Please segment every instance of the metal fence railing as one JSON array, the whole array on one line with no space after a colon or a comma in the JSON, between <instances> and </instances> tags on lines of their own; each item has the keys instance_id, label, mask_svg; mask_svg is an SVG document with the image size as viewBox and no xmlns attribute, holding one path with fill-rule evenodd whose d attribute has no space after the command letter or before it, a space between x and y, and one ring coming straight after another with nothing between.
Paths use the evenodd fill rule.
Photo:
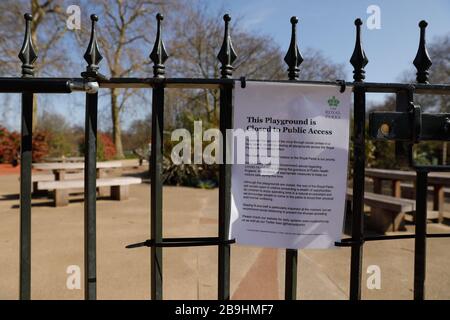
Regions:
<instances>
[{"instance_id":1,"label":"metal fence railing","mask_svg":"<svg viewBox=\"0 0 450 320\"><path fill-rule=\"evenodd\" d=\"M449 237L449 234L426 234L426 206L427 174L431 171L450 171L449 167L417 166L412 158L412 146L420 140L449 140L448 120L450 114L422 115L420 107L413 105L413 94L433 94L450 95L450 84L428 84L428 71L431 65L425 46L425 34L426 22L421 21L419 47L414 64L417 70L417 84L395 83L366 83L364 68L368 61L361 44L361 19L356 19L356 41L354 51L350 61L354 68L354 82L327 82L299 81L300 64L304 61L297 46L296 32L297 18L293 17L291 42L285 61L288 65L288 81L295 83L323 83L347 86L354 91L353 142L354 149L353 174L352 230L350 238L343 239L337 246L351 246L350 299L356 300L361 298L362 255L365 241L404 239L415 239L414 299L424 299L424 292L426 256L426 239L430 237ZM230 247L234 241L228 238L228 229L230 213L231 164L220 164L218 237L179 238L163 238L162 171L164 103L165 90L173 88L212 88L220 90L220 129L226 138L225 130L233 127L232 118L234 84L240 80L233 79L233 63L236 58L229 31L230 15L224 15L225 27L224 38L218 57L221 64L221 79L193 78L165 78L165 62L168 57L162 38L161 27L164 16L157 14L157 36L150 57L154 64L152 78L106 78L100 74L98 65L102 59L96 37L95 25L98 19L96 15L91 15L92 25L90 41L84 57L88 65L81 78L34 78L34 64L37 58L31 37L31 15L25 14L26 27L24 42L19 55L22 65L22 78L0 78L0 93L22 93L20 195L20 299L31 299L31 185L33 100L36 94L56 93L68 94L76 90L86 92L85 145L84 223L85 299L96 299L96 149L98 89L107 88L135 88L152 89L152 151L150 161L151 171L151 221L150 240L127 246L131 248L142 246L151 247L151 299L163 299L163 271L162 256L164 247L218 246L218 299L230 299ZM402 150L408 152L411 166L417 171L417 205L415 234L368 237L364 235L363 220L365 162L366 92L395 93L397 97L397 109L395 113L375 113L370 115L371 138L380 138L376 134L379 124L389 123L393 126L402 126L402 133L387 135L385 139L396 140L399 157ZM285 299L296 299L297 287L297 250L288 249L286 253L285 270Z\"/></svg>"}]
</instances>

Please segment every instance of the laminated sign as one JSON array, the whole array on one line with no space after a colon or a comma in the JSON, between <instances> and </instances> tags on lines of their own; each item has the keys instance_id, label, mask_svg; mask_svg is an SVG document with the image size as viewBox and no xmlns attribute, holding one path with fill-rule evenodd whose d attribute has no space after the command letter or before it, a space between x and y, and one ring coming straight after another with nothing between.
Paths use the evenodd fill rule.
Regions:
<instances>
[{"instance_id":1,"label":"laminated sign","mask_svg":"<svg viewBox=\"0 0 450 320\"><path fill-rule=\"evenodd\" d=\"M257 246L298 249L303 248L330 248L341 239L346 195L349 139L349 113L351 101L351 89L341 93L338 86L259 82L247 81L245 88L236 86L234 100L234 124L233 137L227 140L232 149L229 161L233 162L232 177L232 200L230 226L230 237L235 238L237 243Z\"/></svg>"}]
</instances>

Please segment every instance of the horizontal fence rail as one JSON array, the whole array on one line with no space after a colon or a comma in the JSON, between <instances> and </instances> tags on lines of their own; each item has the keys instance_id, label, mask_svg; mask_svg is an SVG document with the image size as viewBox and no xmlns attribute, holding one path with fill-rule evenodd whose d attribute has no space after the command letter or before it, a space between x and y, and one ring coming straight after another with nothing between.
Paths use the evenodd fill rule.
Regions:
<instances>
[{"instance_id":1,"label":"horizontal fence rail","mask_svg":"<svg viewBox=\"0 0 450 320\"><path fill-rule=\"evenodd\" d=\"M145 89L161 85L169 89L219 89L223 87L233 87L242 83L243 79L227 79L191 78L119 78L97 79L93 82L89 82L82 78L34 78L30 79L18 78L10 78L0 77L0 93L20 93L24 92L39 93L70 93L78 91L94 92L99 89L120 88L140 88ZM320 81L306 81L245 79L246 82L256 81L261 82L290 83L322 85L331 85L344 86L348 89L353 91L357 88L364 89L366 93L398 93L411 90L416 94L425 94L450 95L450 84L423 84L413 83L409 84L399 83L378 83L368 82L358 83L352 82Z\"/></svg>"},{"instance_id":2,"label":"horizontal fence rail","mask_svg":"<svg viewBox=\"0 0 450 320\"><path fill-rule=\"evenodd\" d=\"M233 79L233 63L237 57L231 39L229 25L232 17L224 15L224 39L217 57L220 63L220 79L194 78L166 78L165 62L169 57L162 38L162 24L164 17L160 14L156 15L157 31L155 43L150 58L153 63L153 76L146 78L108 78L99 73L99 64L103 58L98 45L96 33L97 15L91 15L91 36L84 57L88 65L80 78L34 78L34 66L37 56L31 37L31 14L25 14L25 37L19 57L22 62L22 78L0 78L0 93L22 93L20 169L20 299L31 299L31 205L32 123L34 94L45 94L54 93L69 94L75 91L84 91L86 95L85 109L84 216L84 282L86 299L97 299L96 240L96 160L98 101L98 90L108 88L133 88L152 89L152 148L150 160L151 184L150 239L136 244L129 244L127 248L149 247L151 270L150 294L152 299L163 299L163 247L218 246L218 287L217 298L225 300L230 299L230 249L235 240L228 237L228 229L230 217L231 164L220 164L219 192L218 237L163 238L162 164L164 121L164 102L165 90L173 88L202 89L216 89L220 91L220 130L225 138L225 130L232 128L233 100L233 88L248 81L267 81L294 84L319 84L340 86L341 90L352 90L354 95L353 122L353 142L354 146L352 224L351 237L342 240L335 246L351 247L349 299L361 300L361 284L363 249L365 241L415 239L414 272L414 299L425 299L426 249L426 238L449 238L450 234L428 234L426 228L427 172L448 169L431 167L421 168L410 158L410 166L417 170L417 206L415 234L378 236L364 236L364 194L366 122L366 93L397 93L397 111L414 115L420 124L422 115L420 109L407 107L413 102L413 94L429 94L450 95L450 84L428 84L428 73L431 62L425 47L425 21L419 22L420 32L419 48L414 63L417 70L417 83L379 83L365 82L365 66L369 63L361 42L361 19L355 19L356 34L355 45L350 61L354 70L352 83L343 80L323 81L299 81L303 59L297 44L297 30L298 18L291 17L291 41L284 60L288 66L286 80L271 80ZM285 299L297 299L298 251L289 249L286 251L285 272ZM418 142L423 136L419 129L409 143L399 142L396 136L389 137L397 143L396 150L411 152L413 144Z\"/></svg>"}]
</instances>

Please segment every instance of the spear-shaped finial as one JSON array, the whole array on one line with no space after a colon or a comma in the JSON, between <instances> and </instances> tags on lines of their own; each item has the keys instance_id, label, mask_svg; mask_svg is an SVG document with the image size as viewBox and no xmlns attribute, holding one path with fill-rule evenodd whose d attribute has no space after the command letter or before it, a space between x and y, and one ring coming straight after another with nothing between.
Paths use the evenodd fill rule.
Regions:
<instances>
[{"instance_id":1,"label":"spear-shaped finial","mask_svg":"<svg viewBox=\"0 0 450 320\"><path fill-rule=\"evenodd\" d=\"M31 27L32 15L27 12L24 16L26 28L25 29L25 34L23 43L22 47L18 56L22 63L22 77L26 78L34 76L34 67L33 65L37 58L37 54L32 41L31 32Z\"/></svg>"},{"instance_id":2,"label":"spear-shaped finial","mask_svg":"<svg viewBox=\"0 0 450 320\"><path fill-rule=\"evenodd\" d=\"M223 16L225 23L224 39L220 50L217 56L218 59L221 63L221 78L231 78L234 67L233 69L232 63L236 60L237 56L232 44L231 37L229 31L229 22L231 21L231 17L228 13Z\"/></svg>"},{"instance_id":3,"label":"spear-shaped finial","mask_svg":"<svg viewBox=\"0 0 450 320\"><path fill-rule=\"evenodd\" d=\"M367 64L369 62L362 46L361 37L361 28L362 22L359 18L354 21L356 28L356 38L355 47L353 53L351 57L350 62L354 68L354 75L353 77L356 82L362 82L365 78L365 72L364 68Z\"/></svg>"},{"instance_id":4,"label":"spear-shaped finial","mask_svg":"<svg viewBox=\"0 0 450 320\"><path fill-rule=\"evenodd\" d=\"M418 83L428 83L428 79L429 71L428 71L432 64L432 62L430 58L426 47L425 32L426 28L428 24L425 20L419 21L420 33L419 47L415 58L413 63L417 70L416 79Z\"/></svg>"},{"instance_id":5,"label":"spear-shaped finial","mask_svg":"<svg viewBox=\"0 0 450 320\"><path fill-rule=\"evenodd\" d=\"M158 13L156 16L157 22L157 31L156 40L152 51L150 55L150 59L152 60L154 64L153 68L154 72L154 77L161 78L165 78L165 68L164 63L169 57L166 51L164 43L162 39L162 28L161 24L164 17L162 14Z\"/></svg>"},{"instance_id":6,"label":"spear-shaped finial","mask_svg":"<svg viewBox=\"0 0 450 320\"><path fill-rule=\"evenodd\" d=\"M298 21L299 21L297 17L293 16L290 20L292 27L291 38L290 45L284 60L288 66L288 74L289 80L298 80L300 71L299 66L304 60L301 54L297 45L297 34L296 30Z\"/></svg>"},{"instance_id":7,"label":"spear-shaped finial","mask_svg":"<svg viewBox=\"0 0 450 320\"><path fill-rule=\"evenodd\" d=\"M84 58L88 64L86 68L86 72L81 75L87 77L97 77L98 75L99 66L98 65L103 58L103 57L100 53L96 34L95 25L98 20L98 16L94 14L90 15L91 23L91 30L90 41L88 45L87 49L84 55Z\"/></svg>"}]
</instances>

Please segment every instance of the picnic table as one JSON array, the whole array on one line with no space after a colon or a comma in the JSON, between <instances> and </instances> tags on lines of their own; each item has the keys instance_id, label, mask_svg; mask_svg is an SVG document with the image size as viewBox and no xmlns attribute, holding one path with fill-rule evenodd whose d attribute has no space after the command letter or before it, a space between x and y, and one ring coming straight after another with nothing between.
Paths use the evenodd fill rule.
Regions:
<instances>
[{"instance_id":1,"label":"picnic table","mask_svg":"<svg viewBox=\"0 0 450 320\"><path fill-rule=\"evenodd\" d=\"M43 182L74 180L78 178L78 181L83 180L84 174L83 175L84 166L84 162L51 162L47 163L33 163L33 169L51 171L53 175L40 175L32 178L33 182L33 187L35 191L38 191L38 184L43 185ZM97 162L97 178L106 178L108 175L108 170L122 168L122 161L106 161L104 162ZM65 204L69 193L68 189L61 189L56 192L55 200L58 206L59 203ZM105 196L108 192L108 187L99 187L99 196Z\"/></svg>"},{"instance_id":2,"label":"picnic table","mask_svg":"<svg viewBox=\"0 0 450 320\"><path fill-rule=\"evenodd\" d=\"M54 180L58 181L61 180L65 180L65 174L68 172L77 172L84 170L84 162L54 162L50 163L34 163L32 168L39 170L48 170L53 172L54 176ZM122 168L122 161L105 161L103 162L97 162L97 178L103 178L107 176L106 172L111 169Z\"/></svg>"},{"instance_id":3,"label":"picnic table","mask_svg":"<svg viewBox=\"0 0 450 320\"><path fill-rule=\"evenodd\" d=\"M390 169L375 169L367 168L365 171L366 177L370 177L373 181L373 185L374 193L382 194L382 181L391 181L391 192L393 197L401 198L402 181L411 181L415 189L416 171L388 170ZM438 218L439 222L442 222L444 215L444 206L445 200L444 187L450 186L450 172L430 172L428 175L428 184L433 188L433 210L438 211Z\"/></svg>"},{"instance_id":4,"label":"picnic table","mask_svg":"<svg viewBox=\"0 0 450 320\"><path fill-rule=\"evenodd\" d=\"M68 170L84 170L84 162L52 162L50 163L33 163L33 168L40 170L57 170L61 171ZM97 169L106 169L117 168L122 167L122 161L105 161L103 162L97 162Z\"/></svg>"},{"instance_id":5,"label":"picnic table","mask_svg":"<svg viewBox=\"0 0 450 320\"><path fill-rule=\"evenodd\" d=\"M82 162L84 161L84 157L66 157L62 156L64 157L48 157L43 159L45 163L46 162Z\"/></svg>"}]
</instances>

